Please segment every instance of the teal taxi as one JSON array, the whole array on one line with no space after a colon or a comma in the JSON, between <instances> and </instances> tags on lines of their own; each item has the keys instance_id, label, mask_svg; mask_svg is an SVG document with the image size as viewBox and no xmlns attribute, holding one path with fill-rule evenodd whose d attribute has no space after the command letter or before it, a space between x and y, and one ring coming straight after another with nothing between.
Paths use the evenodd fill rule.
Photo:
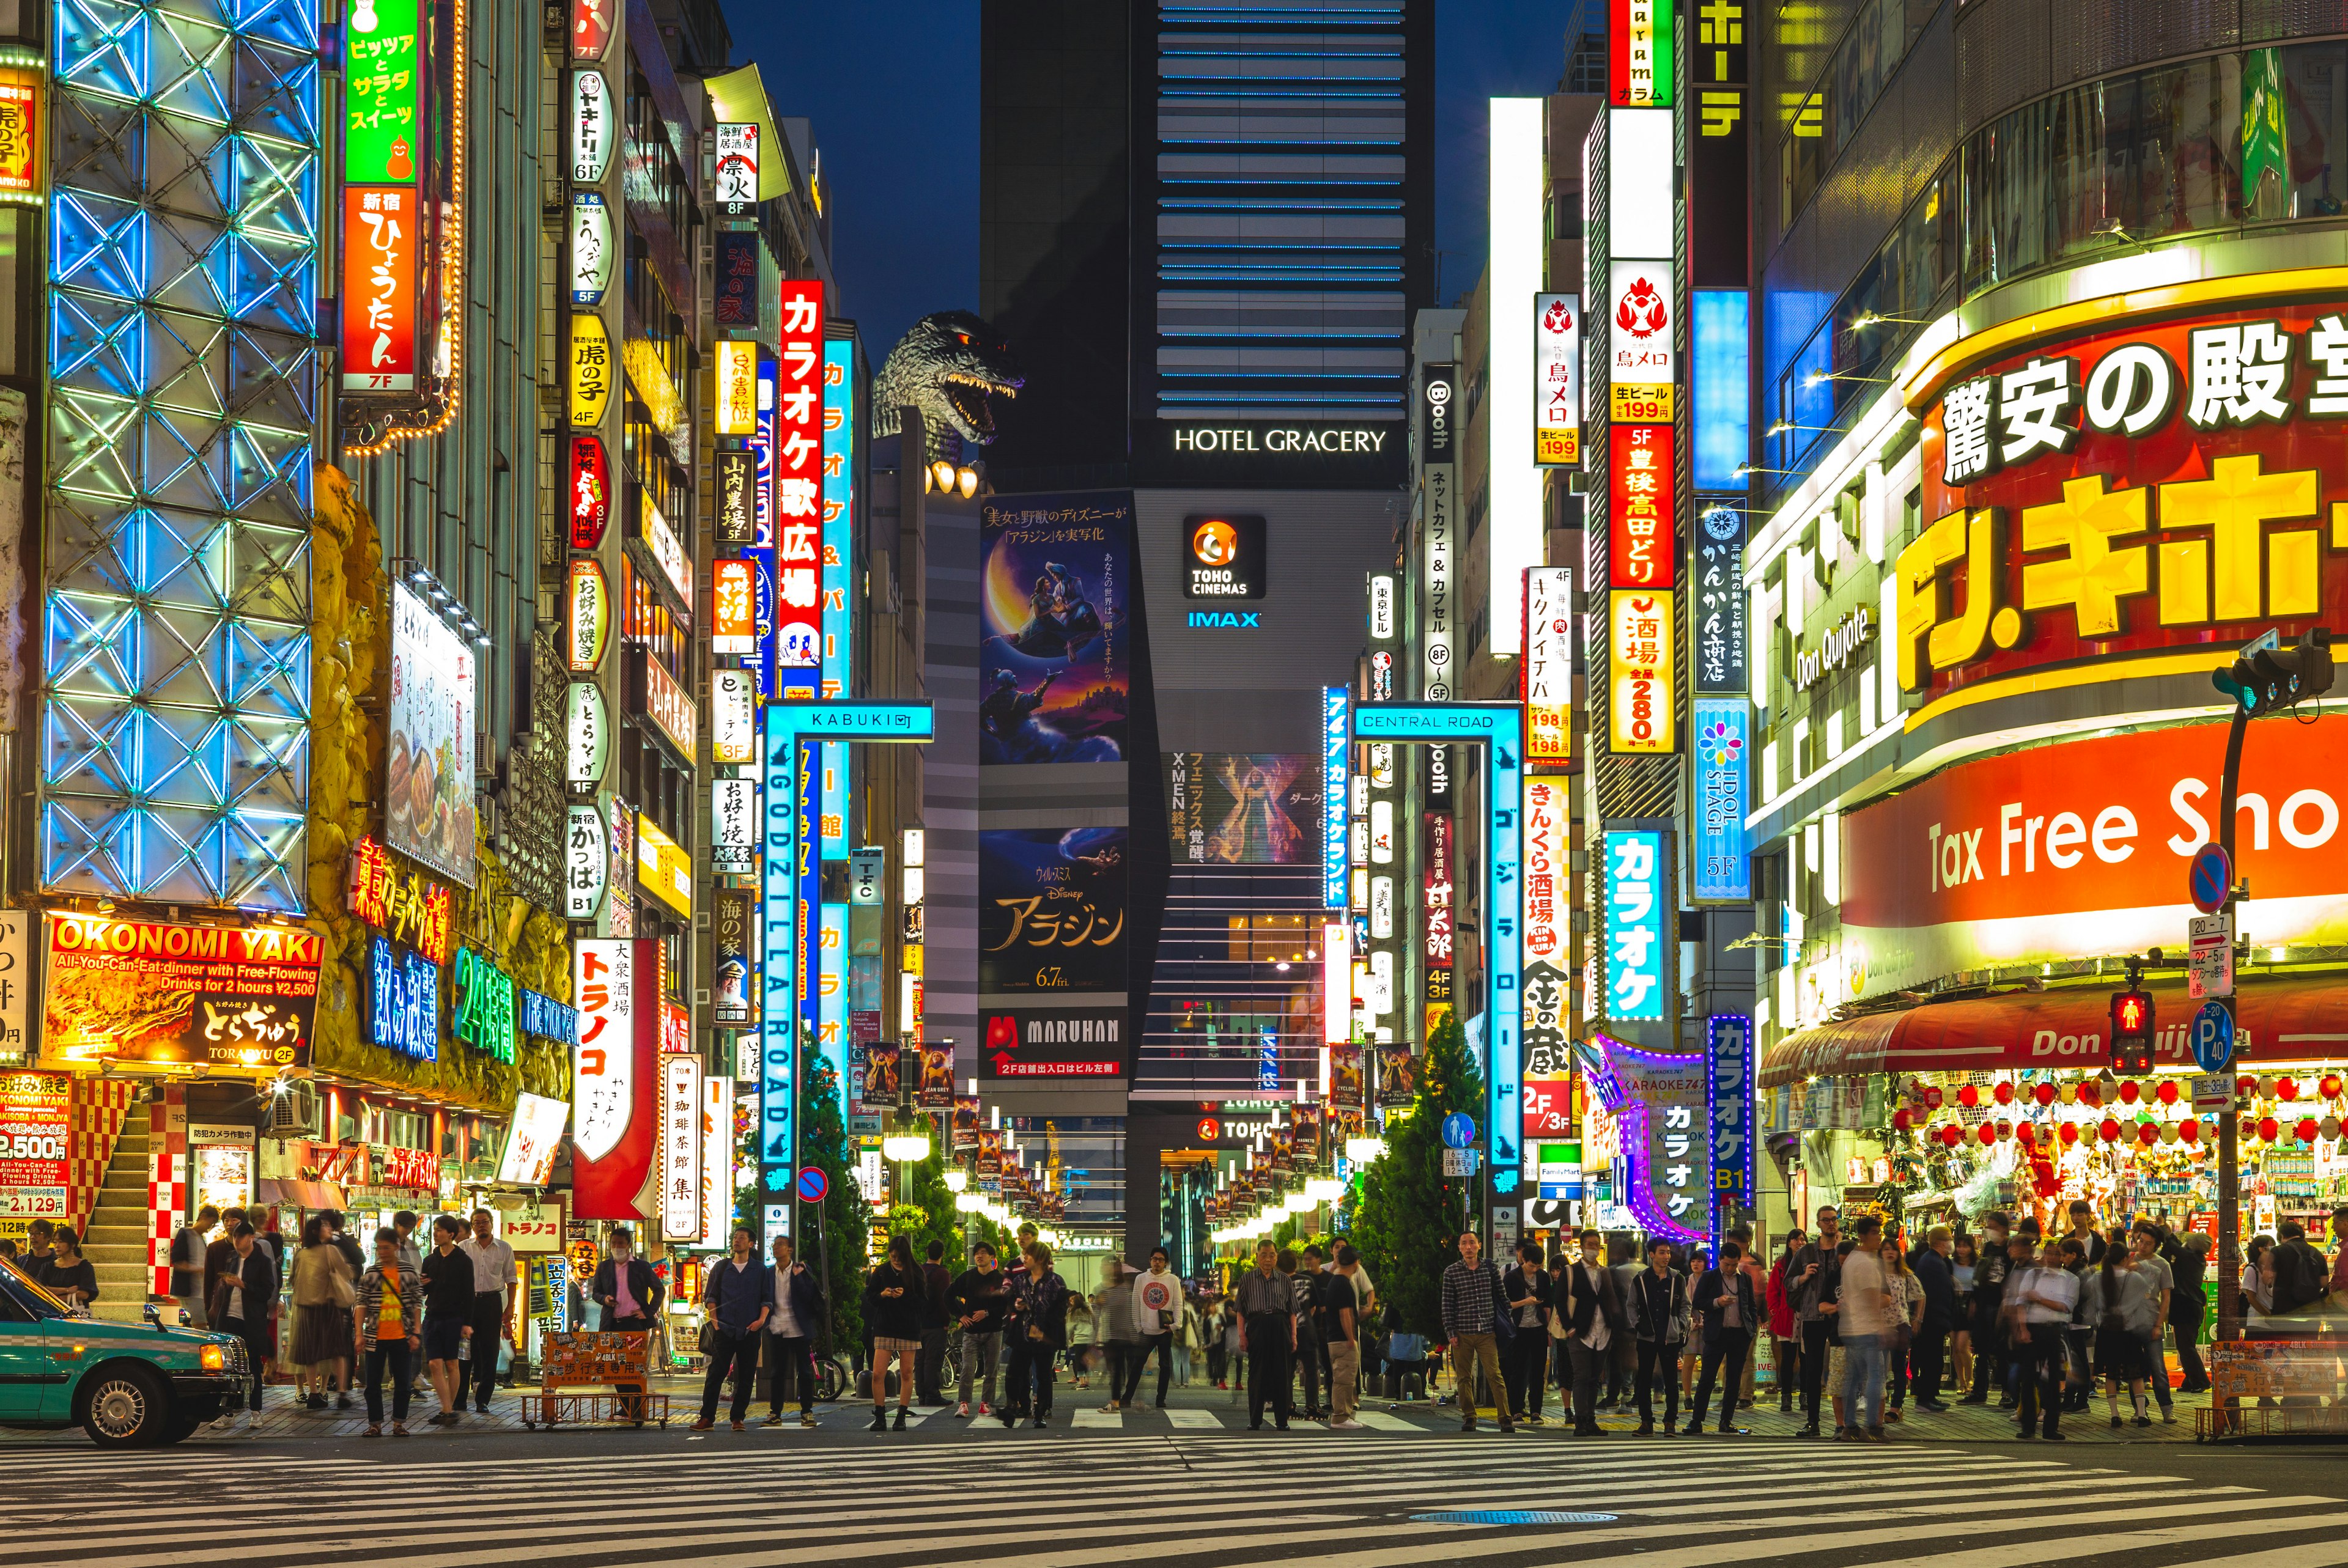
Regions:
<instances>
[{"instance_id":1,"label":"teal taxi","mask_svg":"<svg viewBox=\"0 0 2348 1568\"><path fill-rule=\"evenodd\" d=\"M176 1443L218 1415L242 1387L247 1367L245 1348L232 1337L165 1325L153 1306L141 1325L99 1320L69 1307L16 1267L13 1260L0 1259L0 1427L53 1429L78 1425L103 1449Z\"/></svg>"}]
</instances>

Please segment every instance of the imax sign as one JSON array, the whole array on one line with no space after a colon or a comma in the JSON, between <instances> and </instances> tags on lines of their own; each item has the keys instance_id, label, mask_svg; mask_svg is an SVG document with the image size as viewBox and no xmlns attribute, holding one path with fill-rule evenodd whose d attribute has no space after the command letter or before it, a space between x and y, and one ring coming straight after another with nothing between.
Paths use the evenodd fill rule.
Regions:
<instances>
[{"instance_id":1,"label":"imax sign","mask_svg":"<svg viewBox=\"0 0 2348 1568\"><path fill-rule=\"evenodd\" d=\"M1262 629L1261 612L1251 611L1245 612L1194 610L1187 613L1186 624L1189 629Z\"/></svg>"}]
</instances>

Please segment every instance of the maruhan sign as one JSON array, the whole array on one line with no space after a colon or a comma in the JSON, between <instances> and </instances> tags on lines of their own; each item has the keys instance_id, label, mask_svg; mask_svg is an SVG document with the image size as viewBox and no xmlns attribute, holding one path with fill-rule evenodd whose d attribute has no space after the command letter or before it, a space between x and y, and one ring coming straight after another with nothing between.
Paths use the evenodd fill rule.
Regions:
<instances>
[{"instance_id":1,"label":"maruhan sign","mask_svg":"<svg viewBox=\"0 0 2348 1568\"><path fill-rule=\"evenodd\" d=\"M1379 427L1306 426L1176 426L1172 430L1172 446L1177 453L1220 454L1255 453L1317 455L1383 454L1394 431Z\"/></svg>"}]
</instances>

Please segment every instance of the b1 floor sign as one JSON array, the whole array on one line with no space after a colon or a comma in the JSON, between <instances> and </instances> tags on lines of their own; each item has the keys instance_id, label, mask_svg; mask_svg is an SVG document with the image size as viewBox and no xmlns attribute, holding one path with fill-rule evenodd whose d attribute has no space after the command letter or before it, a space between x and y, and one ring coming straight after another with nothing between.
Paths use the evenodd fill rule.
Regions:
<instances>
[{"instance_id":1,"label":"b1 floor sign","mask_svg":"<svg viewBox=\"0 0 2348 1568\"><path fill-rule=\"evenodd\" d=\"M2234 1047L2234 1020L2230 1009L2219 1001L2212 1000L2204 1004L2195 1016L2192 1032L2193 1048L2197 1062L2206 1073L2222 1072L2230 1063Z\"/></svg>"}]
</instances>

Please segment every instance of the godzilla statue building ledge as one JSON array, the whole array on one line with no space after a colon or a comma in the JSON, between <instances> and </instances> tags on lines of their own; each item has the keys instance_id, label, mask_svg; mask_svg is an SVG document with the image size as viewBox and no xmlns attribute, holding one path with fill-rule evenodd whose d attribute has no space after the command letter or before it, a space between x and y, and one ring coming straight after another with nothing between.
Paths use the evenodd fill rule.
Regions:
<instances>
[{"instance_id":1,"label":"godzilla statue building ledge","mask_svg":"<svg viewBox=\"0 0 2348 1568\"><path fill-rule=\"evenodd\" d=\"M992 327L972 313L953 310L923 316L891 351L875 378L872 394L872 434L876 438L901 435L901 408L909 405L920 409L930 457L961 461L993 440L995 428L990 400L995 396L1013 399L1025 383L1014 366L1006 342Z\"/></svg>"}]
</instances>

